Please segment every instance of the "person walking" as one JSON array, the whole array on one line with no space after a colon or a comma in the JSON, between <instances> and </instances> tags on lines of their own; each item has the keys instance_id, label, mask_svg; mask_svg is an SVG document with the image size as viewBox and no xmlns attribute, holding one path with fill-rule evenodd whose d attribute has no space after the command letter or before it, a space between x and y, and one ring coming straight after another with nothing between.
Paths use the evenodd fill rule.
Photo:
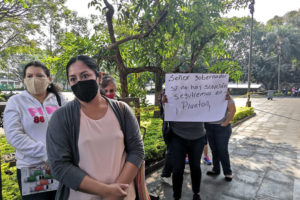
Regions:
<instances>
[{"instance_id":1,"label":"person walking","mask_svg":"<svg viewBox=\"0 0 300 200\"><path fill-rule=\"evenodd\" d=\"M22 195L21 168L28 168L43 164L46 170L48 167L46 148L46 132L49 121L55 110L66 103L64 99L58 92L58 88L52 83L49 69L42 63L37 61L33 61L25 65L23 72L24 84L26 88L22 93L10 97L6 105L4 112L4 129L7 142L13 146L16 150L16 154L17 178L22 197L23 200L50 200L55 199L55 191L45 192L26 195Z\"/></svg>"}]
</instances>

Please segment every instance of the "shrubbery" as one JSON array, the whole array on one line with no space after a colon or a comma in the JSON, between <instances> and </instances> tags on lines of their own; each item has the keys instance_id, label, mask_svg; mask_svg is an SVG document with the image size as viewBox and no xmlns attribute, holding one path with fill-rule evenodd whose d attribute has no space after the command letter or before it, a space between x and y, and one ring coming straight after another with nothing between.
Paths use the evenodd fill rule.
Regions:
<instances>
[{"instance_id":1,"label":"shrubbery","mask_svg":"<svg viewBox=\"0 0 300 200\"><path fill-rule=\"evenodd\" d=\"M11 167L10 168L9 163L3 163L3 159L1 162L1 169L2 187L2 191L3 199L12 200L17 199L21 199L21 198L17 182L16 171L16 167ZM0 136L0 151L1 159L3 158L2 155L7 154L9 154L15 152L15 150L12 146L7 143L5 138L4 136Z\"/></svg>"},{"instance_id":2,"label":"shrubbery","mask_svg":"<svg viewBox=\"0 0 300 200\"><path fill-rule=\"evenodd\" d=\"M232 123L234 123L240 120L245 118L246 117L251 115L254 114L254 108L252 107L237 107L237 109L234 117L232 121Z\"/></svg>"}]
</instances>

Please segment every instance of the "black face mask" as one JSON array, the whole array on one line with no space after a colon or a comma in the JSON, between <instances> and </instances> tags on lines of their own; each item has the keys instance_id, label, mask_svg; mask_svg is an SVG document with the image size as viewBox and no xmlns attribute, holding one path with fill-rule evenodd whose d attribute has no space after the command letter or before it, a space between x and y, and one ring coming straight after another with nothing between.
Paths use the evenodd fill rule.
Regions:
<instances>
[{"instance_id":1,"label":"black face mask","mask_svg":"<svg viewBox=\"0 0 300 200\"><path fill-rule=\"evenodd\" d=\"M92 79L90 80L82 81L78 81L75 85L71 86L71 88L76 97L82 101L87 102L87 103L91 101L97 94L98 90L98 85L96 81L97 80Z\"/></svg>"}]
</instances>

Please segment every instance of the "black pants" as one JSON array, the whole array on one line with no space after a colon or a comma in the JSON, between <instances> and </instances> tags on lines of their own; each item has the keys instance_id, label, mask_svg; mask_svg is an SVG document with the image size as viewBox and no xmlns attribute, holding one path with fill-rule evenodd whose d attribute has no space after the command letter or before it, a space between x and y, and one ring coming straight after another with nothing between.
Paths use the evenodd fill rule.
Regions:
<instances>
[{"instance_id":1,"label":"black pants","mask_svg":"<svg viewBox=\"0 0 300 200\"><path fill-rule=\"evenodd\" d=\"M164 168L163 168L161 176L164 177L171 177L172 172L173 168L172 161L172 149L170 144L167 144L167 149L165 153L165 157Z\"/></svg>"},{"instance_id":2,"label":"black pants","mask_svg":"<svg viewBox=\"0 0 300 200\"><path fill-rule=\"evenodd\" d=\"M56 191L48 191L50 192L45 192L39 193L28 195L22 196L22 199L23 200L55 200ZM17 178L19 187L21 194L22 195L22 191L21 178L21 170L19 169L17 169Z\"/></svg>"},{"instance_id":3,"label":"black pants","mask_svg":"<svg viewBox=\"0 0 300 200\"><path fill-rule=\"evenodd\" d=\"M200 163L203 150L205 142L205 138L204 136L198 139L194 140L187 140L180 137L174 134L170 142L172 150L173 172L172 178L173 190L173 195L175 199L180 199L182 191L183 177L185 165L185 158L187 153L189 158L189 163L191 172L192 188L194 194L198 194L200 192L201 174L201 170Z\"/></svg>"},{"instance_id":4,"label":"black pants","mask_svg":"<svg viewBox=\"0 0 300 200\"><path fill-rule=\"evenodd\" d=\"M205 123L205 127L209 144L212 152L213 167L213 171L220 173L220 163L221 163L224 175L232 175L232 172L230 163L230 159L228 149L228 145L232 130L230 123L227 127L223 127L219 124L211 124Z\"/></svg>"}]
</instances>

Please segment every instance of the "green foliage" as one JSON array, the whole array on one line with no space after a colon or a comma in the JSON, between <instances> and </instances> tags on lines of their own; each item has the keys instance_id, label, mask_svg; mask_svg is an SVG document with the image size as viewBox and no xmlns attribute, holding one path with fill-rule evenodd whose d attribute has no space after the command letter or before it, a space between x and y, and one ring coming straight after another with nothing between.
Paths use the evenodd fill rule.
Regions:
<instances>
[{"instance_id":1,"label":"green foliage","mask_svg":"<svg viewBox=\"0 0 300 200\"><path fill-rule=\"evenodd\" d=\"M108 3L97 0L92 0L89 5L101 11L103 15L113 16L112 20L107 20L107 27L111 28L109 32L111 43L121 41L114 53L116 60L117 68L121 79L123 95L130 95L127 91L128 87L125 79L127 74L134 73L139 73L142 71L154 71L153 68L159 68L166 72L179 72L192 71L195 64L200 70L204 67L203 60L210 66L218 65L219 69L222 65L221 73L230 73L235 80L239 79L240 75L238 63L228 60L229 56L225 56L227 61L219 61L217 57L212 60L206 59L206 55L212 57L222 50L219 44L219 48L215 48L218 43L222 42L221 38L225 38L229 36L231 30L223 24L221 15L225 13L232 8L238 8L246 6L249 0L231 0L227 1L219 0L214 1L208 0L178 1L174 0L162 1L146 1L142 0L134 1L122 1L113 0ZM213 47L205 53L203 49L207 46ZM114 12L110 4L114 5L118 12ZM129 85L137 83L129 81ZM135 68L130 70L127 68Z\"/></svg>"},{"instance_id":2,"label":"green foliage","mask_svg":"<svg viewBox=\"0 0 300 200\"><path fill-rule=\"evenodd\" d=\"M16 167L9 167L9 163L1 163L1 167L2 185L2 191L3 199L20 200L21 198L20 192L19 189L17 182ZM7 174L4 172L8 172L8 171L12 173L13 174Z\"/></svg>"},{"instance_id":3,"label":"green foliage","mask_svg":"<svg viewBox=\"0 0 300 200\"><path fill-rule=\"evenodd\" d=\"M145 153L145 157L146 163L150 163L161 159L164 157L164 153L166 148L166 146L162 137L161 126L162 128L162 120L159 118L154 118L153 115L153 111L149 111L147 112L142 112L141 115L141 126L145 127L146 129L146 134L144 140Z\"/></svg>"},{"instance_id":4,"label":"green foliage","mask_svg":"<svg viewBox=\"0 0 300 200\"><path fill-rule=\"evenodd\" d=\"M12 153L16 151L15 150L11 145L7 143L5 138L2 134L2 136L0 136L0 151L1 155L6 154Z\"/></svg>"},{"instance_id":5,"label":"green foliage","mask_svg":"<svg viewBox=\"0 0 300 200\"><path fill-rule=\"evenodd\" d=\"M232 123L238 122L239 120L244 119L244 118L253 114L254 114L254 108L252 107L237 107L236 110L236 112L232 121Z\"/></svg>"},{"instance_id":6,"label":"green foliage","mask_svg":"<svg viewBox=\"0 0 300 200\"><path fill-rule=\"evenodd\" d=\"M0 102L2 102L6 101L6 100L1 91L0 92Z\"/></svg>"},{"instance_id":7,"label":"green foliage","mask_svg":"<svg viewBox=\"0 0 300 200\"><path fill-rule=\"evenodd\" d=\"M292 11L281 17L275 17L269 21L267 25L262 24L254 20L253 23L253 44L252 67L251 81L262 83L266 89L277 89L278 75L277 77L279 64L280 66L280 83L299 83L300 70L300 54L298 46L300 45L300 30L299 21L300 11ZM238 63L242 68L243 75L241 79L243 81L247 81L249 57L250 31L251 17L245 18L231 18L227 20L228 26L235 26L236 30L231 35L225 42L228 46L226 48L229 53L232 60ZM279 55L280 57L280 64L279 62Z\"/></svg>"},{"instance_id":8,"label":"green foliage","mask_svg":"<svg viewBox=\"0 0 300 200\"><path fill-rule=\"evenodd\" d=\"M17 182L16 167L9 167L9 163L3 163L3 161L1 161L1 169L2 187L2 191L3 199L10 199L14 200L21 199L21 198L18 185ZM11 153L15 152L15 150L12 146L8 144L4 136L0 136L0 155L2 160L2 155ZM6 172L10 172L13 174L8 173L4 173Z\"/></svg>"}]
</instances>

